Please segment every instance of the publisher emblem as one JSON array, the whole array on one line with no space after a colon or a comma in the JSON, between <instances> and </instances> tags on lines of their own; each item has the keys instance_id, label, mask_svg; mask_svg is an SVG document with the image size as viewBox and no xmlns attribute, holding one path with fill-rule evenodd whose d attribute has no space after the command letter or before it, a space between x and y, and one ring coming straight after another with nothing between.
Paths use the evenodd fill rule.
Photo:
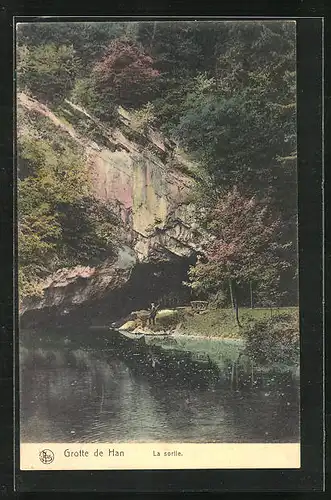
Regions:
<instances>
[{"instance_id":1,"label":"publisher emblem","mask_svg":"<svg viewBox=\"0 0 331 500\"><path fill-rule=\"evenodd\" d=\"M51 464L54 460L54 454L51 450L47 449L43 449L39 454L40 461L44 464Z\"/></svg>"}]
</instances>

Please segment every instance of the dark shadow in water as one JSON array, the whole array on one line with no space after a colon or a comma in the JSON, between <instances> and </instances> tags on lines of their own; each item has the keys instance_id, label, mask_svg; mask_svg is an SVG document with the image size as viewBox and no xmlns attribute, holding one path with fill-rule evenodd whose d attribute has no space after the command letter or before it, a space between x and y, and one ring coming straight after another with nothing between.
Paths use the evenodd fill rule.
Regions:
<instances>
[{"instance_id":1,"label":"dark shadow in water","mask_svg":"<svg viewBox=\"0 0 331 500\"><path fill-rule=\"evenodd\" d=\"M23 442L125 442L129 441L208 442L296 442L299 438L299 419L298 390L291 385L260 390L234 391L227 388L200 388L167 381L154 379L141 375L128 367L126 363L108 353L86 347L78 348L63 345L56 348L49 345L44 348L21 347L21 437Z\"/></svg>"}]
</instances>

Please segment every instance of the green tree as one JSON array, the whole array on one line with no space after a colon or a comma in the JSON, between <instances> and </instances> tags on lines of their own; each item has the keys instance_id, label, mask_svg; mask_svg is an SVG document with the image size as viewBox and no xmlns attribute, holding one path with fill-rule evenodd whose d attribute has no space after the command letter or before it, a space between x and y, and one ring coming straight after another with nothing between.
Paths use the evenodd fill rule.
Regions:
<instances>
[{"instance_id":1,"label":"green tree","mask_svg":"<svg viewBox=\"0 0 331 500\"><path fill-rule=\"evenodd\" d=\"M62 100L68 96L74 84L79 62L72 46L48 44L32 47L22 46L18 48L17 55L17 84L19 90L26 90L31 93L38 99L44 102L55 103Z\"/></svg>"},{"instance_id":2,"label":"green tree","mask_svg":"<svg viewBox=\"0 0 331 500\"><path fill-rule=\"evenodd\" d=\"M296 88L295 22L249 22L202 23L197 26L193 23L181 23L167 32L166 26L157 27L154 39L159 45L152 50L155 64L161 68L160 81L166 80L169 88L162 90L162 95L153 103L159 120L167 122L163 126L200 164L213 178L214 187L242 182L254 192L267 192L277 205L277 209L282 211L287 224L290 222L292 233L296 224L295 215L297 210L295 197L296 187ZM182 44L189 48L190 58L186 65L172 46L178 36ZM167 66L161 66L162 54L166 54ZM166 34L163 40L158 40L158 32ZM149 24L149 34L153 28Z\"/></svg>"},{"instance_id":3,"label":"green tree","mask_svg":"<svg viewBox=\"0 0 331 500\"><path fill-rule=\"evenodd\" d=\"M158 70L153 67L153 59L138 45L128 39L116 39L111 42L100 61L95 64L93 71L96 87L101 94L107 94L114 104L120 104L128 106L136 107L149 101L155 85L155 81L159 74Z\"/></svg>"},{"instance_id":4,"label":"green tree","mask_svg":"<svg viewBox=\"0 0 331 500\"><path fill-rule=\"evenodd\" d=\"M144 52L143 48L127 37L122 37L112 40L100 59L96 61L92 68L92 72L86 77L77 79L71 95L72 100L82 105L97 117L104 121L113 122L116 118L118 105L136 108L147 104L152 97L156 87L156 82L159 72L153 68L153 59Z\"/></svg>"},{"instance_id":5,"label":"green tree","mask_svg":"<svg viewBox=\"0 0 331 500\"><path fill-rule=\"evenodd\" d=\"M89 177L85 159L72 142L68 143L62 135L51 137L49 133L48 139L40 138L36 141L37 132L20 135L18 146L18 233L19 283L21 296L38 294L42 293L40 282L51 273L62 267L72 266L80 264L95 264L114 253L114 247L118 239L118 228L120 224L112 208L95 199L91 192Z\"/></svg>"},{"instance_id":6,"label":"green tree","mask_svg":"<svg viewBox=\"0 0 331 500\"><path fill-rule=\"evenodd\" d=\"M279 221L271 212L266 199L263 204L256 198L242 194L236 186L220 196L214 207L202 215L201 224L205 232L205 239L202 245L202 252L203 258L198 261L196 265L191 267L189 273L189 286L196 290L214 291L223 287L224 283L228 283L230 296L235 315L236 322L240 327L239 314L238 286L246 285L253 281L261 283L273 279L275 284L281 270L288 266L282 255L287 246L279 244Z\"/></svg>"}]
</instances>

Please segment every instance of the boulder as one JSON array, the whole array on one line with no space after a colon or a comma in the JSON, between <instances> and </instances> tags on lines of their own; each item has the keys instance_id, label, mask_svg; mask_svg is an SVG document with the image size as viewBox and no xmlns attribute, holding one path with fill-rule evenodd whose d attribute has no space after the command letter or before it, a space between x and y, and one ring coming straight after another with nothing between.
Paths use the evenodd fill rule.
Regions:
<instances>
[{"instance_id":1,"label":"boulder","mask_svg":"<svg viewBox=\"0 0 331 500\"><path fill-rule=\"evenodd\" d=\"M131 320L129 320L118 329L121 330L128 331L130 332L135 330L136 328L136 322Z\"/></svg>"}]
</instances>

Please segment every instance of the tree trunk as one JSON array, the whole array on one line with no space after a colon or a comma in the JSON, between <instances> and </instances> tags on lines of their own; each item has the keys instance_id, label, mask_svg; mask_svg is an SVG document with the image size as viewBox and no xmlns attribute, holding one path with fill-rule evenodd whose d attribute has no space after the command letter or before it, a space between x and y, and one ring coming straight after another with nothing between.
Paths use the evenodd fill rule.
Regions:
<instances>
[{"instance_id":1,"label":"tree trunk","mask_svg":"<svg viewBox=\"0 0 331 500\"><path fill-rule=\"evenodd\" d=\"M233 286L231 278L229 281L229 287L231 303L232 308L235 309L235 303L234 301Z\"/></svg>"},{"instance_id":2,"label":"tree trunk","mask_svg":"<svg viewBox=\"0 0 331 500\"><path fill-rule=\"evenodd\" d=\"M253 290L252 283L250 280L250 306L252 310L254 308L253 297Z\"/></svg>"},{"instance_id":3,"label":"tree trunk","mask_svg":"<svg viewBox=\"0 0 331 500\"><path fill-rule=\"evenodd\" d=\"M235 298L235 317L237 325L241 328L242 326L239 320L239 309L237 300Z\"/></svg>"},{"instance_id":4,"label":"tree trunk","mask_svg":"<svg viewBox=\"0 0 331 500\"><path fill-rule=\"evenodd\" d=\"M243 326L240 324L239 317L239 310L238 301L237 299L235 287L232 281L233 280L229 280L229 285L231 300L234 311L235 316L235 320L238 326L241 328Z\"/></svg>"}]
</instances>

